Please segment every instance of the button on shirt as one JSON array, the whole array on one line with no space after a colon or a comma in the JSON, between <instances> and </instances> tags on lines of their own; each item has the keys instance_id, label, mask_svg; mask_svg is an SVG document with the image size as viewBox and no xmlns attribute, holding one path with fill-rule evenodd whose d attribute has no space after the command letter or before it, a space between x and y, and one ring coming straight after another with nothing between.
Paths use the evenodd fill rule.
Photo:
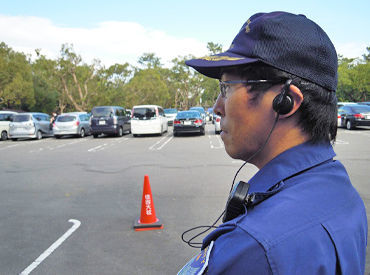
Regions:
<instances>
[{"instance_id":1,"label":"button on shirt","mask_svg":"<svg viewBox=\"0 0 370 275\"><path fill-rule=\"evenodd\" d=\"M364 275L367 239L367 221L365 207L359 195L352 185L344 167L339 161L333 160L335 154L330 144L313 144L308 142L289 149L272 160L256 173L254 177L249 181L250 187L248 193L258 194L262 198L264 193L272 194L246 208L246 213L221 225L203 240L203 249L214 241L208 264L208 274L360 274Z\"/></svg>"}]
</instances>

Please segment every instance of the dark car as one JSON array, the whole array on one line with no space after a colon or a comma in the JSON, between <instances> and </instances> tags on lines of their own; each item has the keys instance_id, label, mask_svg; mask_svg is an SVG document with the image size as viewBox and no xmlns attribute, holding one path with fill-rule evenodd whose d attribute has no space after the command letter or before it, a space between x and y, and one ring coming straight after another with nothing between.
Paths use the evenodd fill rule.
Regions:
<instances>
[{"instance_id":1,"label":"dark car","mask_svg":"<svg viewBox=\"0 0 370 275\"><path fill-rule=\"evenodd\" d=\"M192 111L188 110L190 111L182 111L178 112L176 117L174 121L174 125L173 132L174 136L176 136L181 133L198 133L202 135L205 135L205 121L202 117L201 113L198 111Z\"/></svg>"},{"instance_id":2,"label":"dark car","mask_svg":"<svg viewBox=\"0 0 370 275\"><path fill-rule=\"evenodd\" d=\"M370 126L370 106L364 105L347 105L340 107L338 110L338 116L340 116L340 125L341 127L345 127L349 130L353 129L357 126Z\"/></svg>"},{"instance_id":3,"label":"dark car","mask_svg":"<svg viewBox=\"0 0 370 275\"><path fill-rule=\"evenodd\" d=\"M91 114L91 132L95 138L102 134L111 135L122 136L124 132L131 133L131 120L130 115L125 108L118 106L97 106L92 109Z\"/></svg>"}]
</instances>

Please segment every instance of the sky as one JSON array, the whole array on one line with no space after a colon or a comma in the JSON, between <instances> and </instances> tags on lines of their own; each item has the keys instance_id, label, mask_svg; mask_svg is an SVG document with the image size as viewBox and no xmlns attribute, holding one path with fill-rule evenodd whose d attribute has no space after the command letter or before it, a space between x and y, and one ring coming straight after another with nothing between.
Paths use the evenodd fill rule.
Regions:
<instances>
[{"instance_id":1,"label":"sky","mask_svg":"<svg viewBox=\"0 0 370 275\"><path fill-rule=\"evenodd\" d=\"M62 44L72 44L75 51L88 65L96 58L106 67L116 63L136 65L140 56L145 53L155 53L164 65L169 64L172 59L181 56L193 55L199 57L208 54L207 42L220 43L225 51L245 21L253 14L259 12L284 11L305 15L322 27L331 39L338 53L349 58L361 57L370 45L370 22L368 14L370 7L370 0L335 1L331 0L296 1L290 0L241 1L195 0L158 0L154 1L144 0L62 0L0 0L0 41L5 43L14 50L35 56L35 49L40 49L42 54L54 60L59 57Z\"/></svg>"}]
</instances>

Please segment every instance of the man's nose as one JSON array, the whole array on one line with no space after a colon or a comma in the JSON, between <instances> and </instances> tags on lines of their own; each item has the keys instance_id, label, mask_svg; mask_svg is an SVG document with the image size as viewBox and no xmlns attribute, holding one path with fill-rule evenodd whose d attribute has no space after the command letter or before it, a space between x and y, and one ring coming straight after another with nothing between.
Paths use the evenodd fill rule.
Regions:
<instances>
[{"instance_id":1,"label":"man's nose","mask_svg":"<svg viewBox=\"0 0 370 275\"><path fill-rule=\"evenodd\" d=\"M216 115L223 116L223 103L224 105L223 99L220 94L219 94L213 107L214 112Z\"/></svg>"}]
</instances>

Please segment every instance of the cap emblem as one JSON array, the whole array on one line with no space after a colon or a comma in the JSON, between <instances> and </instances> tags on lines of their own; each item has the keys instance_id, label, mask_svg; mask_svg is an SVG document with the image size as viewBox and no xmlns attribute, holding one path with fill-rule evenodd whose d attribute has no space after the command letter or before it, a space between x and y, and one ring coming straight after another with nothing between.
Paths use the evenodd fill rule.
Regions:
<instances>
[{"instance_id":1,"label":"cap emblem","mask_svg":"<svg viewBox=\"0 0 370 275\"><path fill-rule=\"evenodd\" d=\"M247 21L247 24L245 28L245 32L248 33L250 32L250 26L249 26L251 22L251 21L249 18Z\"/></svg>"},{"instance_id":2,"label":"cap emblem","mask_svg":"<svg viewBox=\"0 0 370 275\"><path fill-rule=\"evenodd\" d=\"M198 58L204 60L209 61L235 61L245 59L243 58L234 57L226 56L205 56L201 58Z\"/></svg>"}]
</instances>

